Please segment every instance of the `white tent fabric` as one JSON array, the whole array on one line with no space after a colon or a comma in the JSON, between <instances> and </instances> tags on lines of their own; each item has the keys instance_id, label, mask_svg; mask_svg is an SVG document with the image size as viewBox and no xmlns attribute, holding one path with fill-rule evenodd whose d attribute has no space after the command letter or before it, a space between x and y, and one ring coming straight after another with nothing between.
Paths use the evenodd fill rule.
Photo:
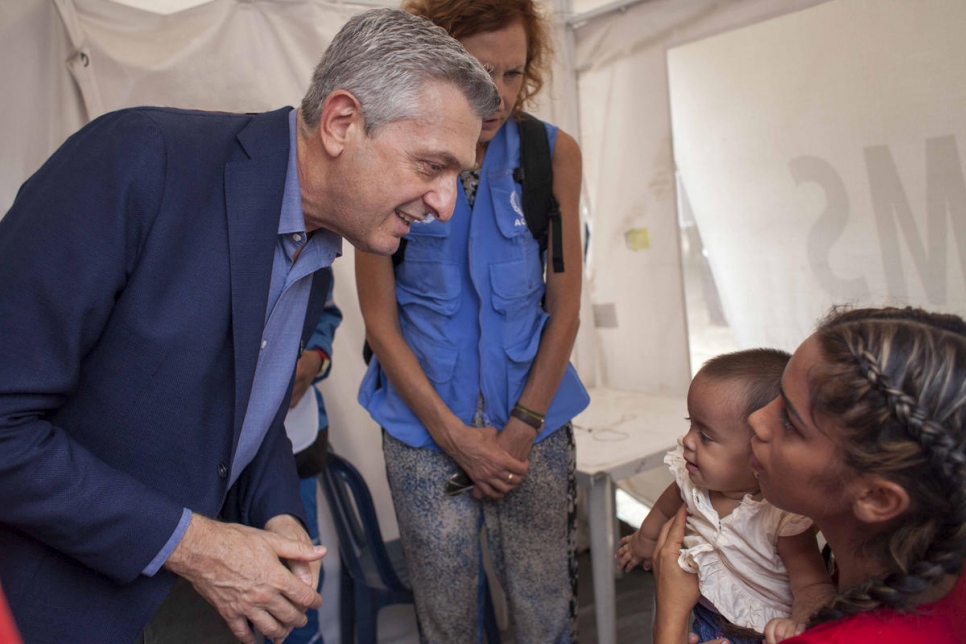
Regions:
<instances>
[{"instance_id":1,"label":"white tent fabric","mask_svg":"<svg viewBox=\"0 0 966 644\"><path fill-rule=\"evenodd\" d=\"M6 213L20 185L66 137L88 121L77 84L71 78L68 64L78 49L72 44L55 3L43 0L0 3L0 80L5 91L0 92L0 112L3 116L3 153L0 157L0 213Z\"/></svg>"},{"instance_id":2,"label":"white tent fabric","mask_svg":"<svg viewBox=\"0 0 966 644\"><path fill-rule=\"evenodd\" d=\"M957 140L963 137L964 78L960 65L965 49L957 35L966 7L957 0L834 0L651 0L576 26L578 92L592 226L592 299L596 308L613 302L612 328L596 330L604 382L633 389L681 391L687 381L680 358L681 303L674 172L686 188L738 347L765 345L793 349L832 302L913 304L955 312L966 311L966 253L966 191Z\"/></svg>"},{"instance_id":3,"label":"white tent fabric","mask_svg":"<svg viewBox=\"0 0 966 644\"><path fill-rule=\"evenodd\" d=\"M705 238L724 307L741 347L756 344L793 348L809 333L814 321L833 303L914 305L955 312L966 310L966 187L957 143L965 137L966 77L960 64L966 57L961 31L966 22L966 4L958 0L936 0L927 11L918 2L841 0L670 50L669 61L676 160L697 223Z\"/></svg>"},{"instance_id":4,"label":"white tent fabric","mask_svg":"<svg viewBox=\"0 0 966 644\"><path fill-rule=\"evenodd\" d=\"M611 386L654 393L684 394L690 381L687 332L679 240L666 59L667 48L815 4L818 0L752 0L725 2L710 0L653 0L576 25L576 55L581 133L591 217L591 298L597 311L597 338L602 382Z\"/></svg>"},{"instance_id":5,"label":"white tent fabric","mask_svg":"<svg viewBox=\"0 0 966 644\"><path fill-rule=\"evenodd\" d=\"M691 377L678 224L678 181L686 187L738 346L775 345L791 348L802 339L827 303L844 300L912 302L962 313L966 308L966 202L961 155L966 87L960 64L966 52L956 29L966 23L966 2L954 0L632 0L622 9L578 17L567 0L557 0L558 66L539 112L579 138L584 152L585 208L589 230L586 304L574 362L587 383L654 393L683 394ZM105 0L0 0L0 107L4 152L0 161L0 216L6 212L20 185L64 139L100 112L141 104L256 112L299 102L320 53L347 17L367 6L307 0L217 0L163 16ZM387 539L397 533L382 462L379 430L356 403L356 389L364 370L360 352L364 334L356 301L351 246L344 257L335 263L336 298L346 317L337 335L333 373L322 387L330 413L332 446L359 466L371 484Z\"/></svg>"}]
</instances>

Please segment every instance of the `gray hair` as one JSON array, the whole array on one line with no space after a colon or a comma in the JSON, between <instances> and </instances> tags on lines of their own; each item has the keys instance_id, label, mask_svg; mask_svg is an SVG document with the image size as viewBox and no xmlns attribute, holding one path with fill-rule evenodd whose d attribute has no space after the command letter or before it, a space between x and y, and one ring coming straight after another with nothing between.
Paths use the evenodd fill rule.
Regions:
<instances>
[{"instance_id":1,"label":"gray hair","mask_svg":"<svg viewBox=\"0 0 966 644\"><path fill-rule=\"evenodd\" d=\"M476 114L481 118L487 118L498 108L500 99L497 89L484 67L444 30L425 19L395 9L381 8L360 13L349 20L336 35L314 71L312 82L301 104L301 116L309 128L317 128L324 100L334 91L341 89L349 92L359 101L369 136L382 125L399 120L415 118L421 114L419 95L428 82L447 82L461 91Z\"/></svg>"}]
</instances>

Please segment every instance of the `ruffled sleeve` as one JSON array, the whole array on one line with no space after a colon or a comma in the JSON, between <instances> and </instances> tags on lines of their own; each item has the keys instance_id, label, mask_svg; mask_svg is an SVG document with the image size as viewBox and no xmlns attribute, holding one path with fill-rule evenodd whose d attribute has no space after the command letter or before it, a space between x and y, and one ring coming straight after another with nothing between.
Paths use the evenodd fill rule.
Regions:
<instances>
[{"instance_id":1,"label":"ruffled sleeve","mask_svg":"<svg viewBox=\"0 0 966 644\"><path fill-rule=\"evenodd\" d=\"M777 537L783 537L794 536L803 533L812 526L813 522L809 517L788 512L783 512L778 522Z\"/></svg>"}]
</instances>

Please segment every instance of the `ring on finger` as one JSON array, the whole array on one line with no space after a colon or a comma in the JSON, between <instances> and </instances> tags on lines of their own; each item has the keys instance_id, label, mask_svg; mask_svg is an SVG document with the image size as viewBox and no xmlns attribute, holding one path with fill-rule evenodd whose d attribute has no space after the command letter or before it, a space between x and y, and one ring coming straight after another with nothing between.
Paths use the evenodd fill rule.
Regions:
<instances>
[{"instance_id":1,"label":"ring on finger","mask_svg":"<svg viewBox=\"0 0 966 644\"><path fill-rule=\"evenodd\" d=\"M507 478L508 483L512 483L514 477L513 473L509 473L508 476L508 480Z\"/></svg>"}]
</instances>

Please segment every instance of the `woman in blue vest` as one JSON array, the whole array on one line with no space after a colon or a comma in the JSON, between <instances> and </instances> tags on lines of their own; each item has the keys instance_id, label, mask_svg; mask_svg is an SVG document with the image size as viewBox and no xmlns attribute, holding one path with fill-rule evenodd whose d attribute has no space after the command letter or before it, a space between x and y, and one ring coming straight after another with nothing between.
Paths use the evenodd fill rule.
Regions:
<instances>
[{"instance_id":1,"label":"woman in blue vest","mask_svg":"<svg viewBox=\"0 0 966 644\"><path fill-rule=\"evenodd\" d=\"M552 157L553 193L560 205L565 272L552 271L552 246L544 256L530 231L521 206L522 190L513 173L520 165L520 136L516 119L541 88L549 66L549 25L533 0L408 0L403 8L443 27L489 68L503 98L498 112L483 122L474 170L462 174L454 216L447 224L423 217L423 213L397 213L408 230L401 259L356 253L356 276L368 342L374 355L360 389L360 402L384 429L384 455L423 641L452 644L482 640L483 583L481 528L500 583L507 597L511 627L518 643L569 642L575 641L576 599L574 441L570 422L590 401L569 360L579 323L582 263L578 211L582 155L573 137L546 124ZM416 159L430 176L439 162ZM465 472L466 486L450 481Z\"/></svg>"}]
</instances>

